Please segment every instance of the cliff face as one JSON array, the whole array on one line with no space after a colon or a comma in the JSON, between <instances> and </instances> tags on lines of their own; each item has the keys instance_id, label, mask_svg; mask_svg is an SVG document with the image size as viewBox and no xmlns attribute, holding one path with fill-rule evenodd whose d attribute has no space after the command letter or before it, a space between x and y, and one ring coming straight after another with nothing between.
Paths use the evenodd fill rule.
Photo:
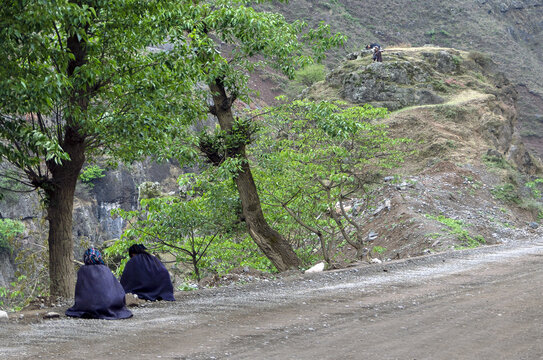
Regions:
<instances>
[{"instance_id":1,"label":"cliff face","mask_svg":"<svg viewBox=\"0 0 543 360\"><path fill-rule=\"evenodd\" d=\"M132 210L138 208L138 186L144 182L158 182L163 192L177 191L176 180L183 170L175 163L170 162L158 164L150 159L130 166L121 166L117 169L106 171L105 177L94 181L92 188L80 182L77 186L73 215L73 235L76 248L75 253L76 259L80 259L85 248L90 244L99 245L108 240L119 238L125 226L121 218L113 218L110 214L112 209L121 208L125 210ZM7 199L0 202L0 214L6 218L21 220L25 226L25 232L23 242L35 241L39 243L44 241L47 237L47 225L44 219L45 214L41 206L38 194L34 192L21 195L11 196ZM8 256L3 256L0 252L0 286L3 286L13 279L15 269Z\"/></svg>"}]
</instances>

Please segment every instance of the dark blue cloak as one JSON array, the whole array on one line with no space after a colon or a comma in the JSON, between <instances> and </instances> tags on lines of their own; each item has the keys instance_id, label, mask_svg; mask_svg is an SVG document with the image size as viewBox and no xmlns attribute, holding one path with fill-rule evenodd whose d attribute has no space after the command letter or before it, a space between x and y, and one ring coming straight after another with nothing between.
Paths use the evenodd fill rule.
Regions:
<instances>
[{"instance_id":1,"label":"dark blue cloak","mask_svg":"<svg viewBox=\"0 0 543 360\"><path fill-rule=\"evenodd\" d=\"M75 292L75 301L74 305L66 311L66 316L86 318L105 319L109 320L129 318L133 314L125 307L125 293L122 287L109 268L104 265L84 265L78 270Z\"/></svg>"},{"instance_id":2,"label":"dark blue cloak","mask_svg":"<svg viewBox=\"0 0 543 360\"><path fill-rule=\"evenodd\" d=\"M164 265L155 257L149 254L136 254L128 261L124 269L120 282L126 293L132 293L143 299L152 301L159 300L175 301L173 294L173 286L168 272Z\"/></svg>"}]
</instances>

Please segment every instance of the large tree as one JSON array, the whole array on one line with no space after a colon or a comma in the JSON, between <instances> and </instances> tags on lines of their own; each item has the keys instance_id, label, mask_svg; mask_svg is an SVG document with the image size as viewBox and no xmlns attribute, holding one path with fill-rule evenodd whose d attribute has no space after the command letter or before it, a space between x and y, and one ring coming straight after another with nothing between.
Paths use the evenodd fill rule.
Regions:
<instances>
[{"instance_id":1,"label":"large tree","mask_svg":"<svg viewBox=\"0 0 543 360\"><path fill-rule=\"evenodd\" d=\"M4 0L0 5L0 132L0 161L7 161L20 171L20 180L41 191L46 208L49 225L48 245L49 251L50 295L73 297L74 279L72 225L73 198L77 180L84 162L91 156L105 153L130 161L161 147L167 130L178 126L176 120L186 116L193 103L186 106L177 98L190 99L183 91L190 88L180 79L167 83L176 74L183 77L189 67L184 67L180 58L176 63L183 69L173 68L174 64L166 61L167 53L153 50L152 46L160 46L167 33L160 20L175 12L176 2L156 0Z\"/></svg>"},{"instance_id":2,"label":"large tree","mask_svg":"<svg viewBox=\"0 0 543 360\"><path fill-rule=\"evenodd\" d=\"M246 152L246 147L250 142L250 119L237 117L234 108L236 101L241 100L247 104L251 102L251 90L248 84L249 77L259 68L274 71L292 78L297 69L322 58L326 50L343 42L343 36L331 33L329 27L323 24L316 29L308 29L303 22L288 23L281 14L255 10L252 6L267 1L229 0L183 0L181 16L172 23L179 31L172 32L172 41L180 58L190 58L191 67L198 72L198 82L207 85L208 92L201 91L202 101L210 101L208 113L216 117L220 130L209 129L199 140L199 147L211 163L218 166L227 163L229 167L234 169L233 176L241 201L244 219L252 238L264 253L280 271L299 266L299 260L289 243L268 224L262 211L260 200Z\"/></svg>"}]
</instances>

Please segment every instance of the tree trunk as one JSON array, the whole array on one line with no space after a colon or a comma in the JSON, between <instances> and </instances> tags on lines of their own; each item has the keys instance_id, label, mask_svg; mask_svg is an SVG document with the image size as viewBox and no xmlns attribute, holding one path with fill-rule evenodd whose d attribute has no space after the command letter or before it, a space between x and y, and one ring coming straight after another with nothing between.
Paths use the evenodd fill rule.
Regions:
<instances>
[{"instance_id":1,"label":"tree trunk","mask_svg":"<svg viewBox=\"0 0 543 360\"><path fill-rule=\"evenodd\" d=\"M70 161L64 161L61 166L48 161L48 166L51 171L52 179L49 185L45 190L48 202L47 209L47 218L49 222L49 232L48 236L49 256L50 295L68 298L73 298L75 288L75 275L73 257L73 250L74 246L72 232L74 194L78 177L85 159L85 150L84 139L74 129L68 128L65 134L65 142L62 147L70 156Z\"/></svg>"},{"instance_id":2,"label":"tree trunk","mask_svg":"<svg viewBox=\"0 0 543 360\"><path fill-rule=\"evenodd\" d=\"M300 264L299 259L288 242L275 230L271 228L265 219L262 211L259 197L255 183L244 151L240 155L244 160L241 170L234 180L236 184L241 201L243 211L250 235L255 242L267 257L279 271L284 271L290 269L297 268Z\"/></svg>"},{"instance_id":3,"label":"tree trunk","mask_svg":"<svg viewBox=\"0 0 543 360\"><path fill-rule=\"evenodd\" d=\"M235 155L239 156L243 161L242 169L237 175L234 180L236 184L242 205L243 212L249 233L252 238L265 255L279 271L283 271L296 268L300 266L300 261L290 244L275 230L271 228L264 217L258 192L249 165L245 150L245 145L235 150ZM220 81L216 81L210 85L213 98L213 113L218 119L221 129L230 135L234 122L234 118L231 107L235 98L228 97L223 85Z\"/></svg>"},{"instance_id":4,"label":"tree trunk","mask_svg":"<svg viewBox=\"0 0 543 360\"><path fill-rule=\"evenodd\" d=\"M68 114L76 110L82 114L87 111L90 100L90 90L86 84L79 88L75 88L68 101L69 109L63 131L59 131L59 142L64 150L71 158L67 161L63 161L60 165L51 160L47 161L47 166L51 173L51 180L45 191L48 199L47 216L49 223L49 233L48 238L49 250L50 295L68 298L74 297L75 285L75 275L73 259L73 251L74 245L72 233L74 196L77 180L85 160L85 137L79 125L79 121ZM74 57L69 62L66 70L68 77L73 77L77 68L87 63L87 46L85 38L80 38L77 34L73 34L67 38L67 48ZM88 32L89 24L80 29Z\"/></svg>"}]
</instances>

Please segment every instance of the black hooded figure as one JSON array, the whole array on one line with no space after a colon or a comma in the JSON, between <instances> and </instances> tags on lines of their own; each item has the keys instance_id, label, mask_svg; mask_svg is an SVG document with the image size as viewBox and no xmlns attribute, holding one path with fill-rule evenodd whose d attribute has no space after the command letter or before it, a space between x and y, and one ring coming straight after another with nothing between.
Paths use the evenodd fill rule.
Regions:
<instances>
[{"instance_id":1,"label":"black hooded figure","mask_svg":"<svg viewBox=\"0 0 543 360\"><path fill-rule=\"evenodd\" d=\"M129 249L129 255L131 259L127 262L120 280L120 282L126 293L136 294L139 298L151 301L160 300L175 301L173 294L173 287L169 273L163 264L154 256L146 252L145 246L140 244L134 244Z\"/></svg>"},{"instance_id":2,"label":"black hooded figure","mask_svg":"<svg viewBox=\"0 0 543 360\"><path fill-rule=\"evenodd\" d=\"M78 270L75 294L74 305L65 312L67 316L81 318L115 320L133 317L131 311L126 308L125 297L125 293L122 287L111 271L104 263L98 250L91 248L84 253L84 265Z\"/></svg>"}]
</instances>

